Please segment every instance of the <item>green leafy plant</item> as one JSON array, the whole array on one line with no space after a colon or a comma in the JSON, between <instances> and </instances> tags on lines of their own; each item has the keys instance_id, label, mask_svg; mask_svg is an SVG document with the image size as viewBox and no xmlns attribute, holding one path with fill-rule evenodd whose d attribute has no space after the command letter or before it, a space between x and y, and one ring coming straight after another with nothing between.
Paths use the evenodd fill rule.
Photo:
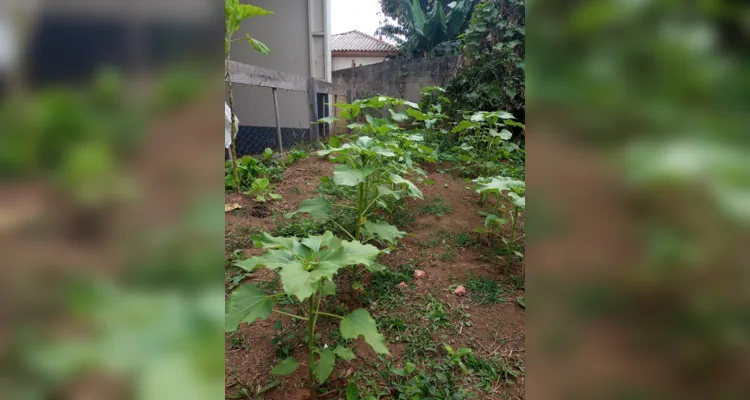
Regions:
<instances>
[{"instance_id":1,"label":"green leafy plant","mask_svg":"<svg viewBox=\"0 0 750 400\"><path fill-rule=\"evenodd\" d=\"M316 218L328 219L334 207L353 209L356 213L356 225L353 233L333 221L343 231L353 239L366 241L374 239L391 243L407 234L384 221L374 221L370 218L376 205L388 207L382 198L391 197L398 199L404 196L423 198L422 192L411 182L393 172L393 164L388 160L397 156L393 145L389 145L377 139L366 136L361 136L351 143L342 144L332 139L333 145L316 153L321 156L329 156L336 164L332 180L336 185L351 188L355 197L353 206L342 204L331 204L324 196L303 201L297 211L287 214L288 219L299 213L307 213Z\"/></svg>"},{"instance_id":2,"label":"green leafy plant","mask_svg":"<svg viewBox=\"0 0 750 400\"><path fill-rule=\"evenodd\" d=\"M517 236L518 224L521 214L525 209L525 182L516 180L510 178L497 176L498 177L478 178L472 181L475 183L476 190L487 202L492 195L497 199L493 208L495 213L491 213L487 215L484 228L479 228L477 232L500 236L506 247L506 257L505 274L508 275L511 259L514 255L523 259L523 253L517 251L517 243L524 235ZM502 226L508 224L508 219L510 219L511 229L510 237L507 238L501 235L502 231ZM502 218L498 216L506 207L505 202L512 204L512 210L505 213L508 218Z\"/></svg>"},{"instance_id":3,"label":"green leafy plant","mask_svg":"<svg viewBox=\"0 0 750 400\"><path fill-rule=\"evenodd\" d=\"M240 4L238 0L225 0L225 33L224 44L225 66L225 80L227 84L228 90L229 107L231 112L231 140L230 147L232 168L235 182L239 182L235 138L237 132L234 101L231 76L231 55L231 43L237 40L246 40L252 45L254 49L263 54L267 54L271 51L266 45L247 34L245 38L232 39L232 37L239 29L242 22L247 19L274 13L253 5L245 4ZM235 189L240 190L240 186L238 184Z\"/></svg>"},{"instance_id":4,"label":"green leafy plant","mask_svg":"<svg viewBox=\"0 0 750 400\"><path fill-rule=\"evenodd\" d=\"M470 23L460 38L464 63L453 78L446 84L447 95L452 101L454 111L463 110L492 111L501 109L508 110L519 117L521 121L525 121L525 0L482 0L474 9Z\"/></svg>"},{"instance_id":5,"label":"green leafy plant","mask_svg":"<svg viewBox=\"0 0 750 400\"><path fill-rule=\"evenodd\" d=\"M411 0L394 0L381 2L383 10L388 15L395 17L397 25L387 23L377 31L387 36L399 44L405 56L410 57L431 57L441 55L455 54L458 49L458 44L455 39L464 28L476 0L465 0L447 3L442 0L429 1ZM385 4L397 2L394 6Z\"/></svg>"},{"instance_id":6,"label":"green leafy plant","mask_svg":"<svg viewBox=\"0 0 750 400\"><path fill-rule=\"evenodd\" d=\"M492 112L476 112L468 115L452 128L451 132L457 135L458 146L452 149L457 160L467 166L472 174L482 176L497 174L503 166L503 160L517 159L523 161L524 153L520 146L511 140L513 135L508 128L513 127L525 128L523 124L514 120L513 114L502 111L494 111Z\"/></svg>"},{"instance_id":7,"label":"green leafy plant","mask_svg":"<svg viewBox=\"0 0 750 400\"><path fill-rule=\"evenodd\" d=\"M265 203L269 199L274 201L278 201L282 199L282 196L272 192L272 187L268 178L259 178L254 180L249 190L242 193L251 196L255 196L255 201L261 203Z\"/></svg>"},{"instance_id":8,"label":"green leafy plant","mask_svg":"<svg viewBox=\"0 0 750 400\"><path fill-rule=\"evenodd\" d=\"M321 304L324 297L337 295L334 278L340 269L354 265L363 265L371 271L379 271L383 268L374 261L381 252L378 248L355 241L342 241L328 231L321 235L299 239L295 237L274 237L264 233L252 237L256 246L268 250L263 255L238 262L236 265L250 272L261 267L279 272L283 291L267 295L257 285L243 285L231 294L226 310L226 332L233 332L244 322L252 324L258 319L267 319L274 312L306 322L306 331L308 350L308 371L311 395L315 395L316 381L322 384L327 380L333 370L337 358L348 360L356 358L352 350L339 345L334 348L316 346L315 329L319 316L340 319L339 329L342 339L355 339L362 337L379 354L389 354L383 335L379 333L375 321L366 309L358 309L344 316L321 311ZM282 297L290 297L306 305L301 316L277 309L276 305ZM288 356L270 371L275 375L289 375L298 368L298 360Z\"/></svg>"},{"instance_id":9,"label":"green leafy plant","mask_svg":"<svg viewBox=\"0 0 750 400\"><path fill-rule=\"evenodd\" d=\"M270 181L276 181L280 179L284 171L285 167L279 163L271 159L267 160L266 159L260 160L251 156L244 156L235 163L237 167L237 174L235 175L233 169L233 164L229 160L225 162L225 189L232 190L249 191L256 179L266 179ZM236 183L239 178L239 185Z\"/></svg>"}]
</instances>

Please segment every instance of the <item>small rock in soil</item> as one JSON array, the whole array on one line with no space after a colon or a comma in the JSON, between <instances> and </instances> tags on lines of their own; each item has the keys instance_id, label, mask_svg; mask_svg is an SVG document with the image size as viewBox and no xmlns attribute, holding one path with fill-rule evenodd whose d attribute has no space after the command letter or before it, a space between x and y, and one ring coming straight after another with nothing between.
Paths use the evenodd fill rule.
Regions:
<instances>
[{"instance_id":1,"label":"small rock in soil","mask_svg":"<svg viewBox=\"0 0 750 400\"><path fill-rule=\"evenodd\" d=\"M407 284L404 282L400 282L402 283L399 283L398 287L401 288L402 288L402 289L407 287Z\"/></svg>"},{"instance_id":2,"label":"small rock in soil","mask_svg":"<svg viewBox=\"0 0 750 400\"><path fill-rule=\"evenodd\" d=\"M463 285L459 285L454 291L454 294L458 296L465 296L467 292L464 286Z\"/></svg>"},{"instance_id":3,"label":"small rock in soil","mask_svg":"<svg viewBox=\"0 0 750 400\"><path fill-rule=\"evenodd\" d=\"M415 270L414 273L414 275L416 279L420 279L424 277L425 276L425 272L420 270Z\"/></svg>"}]
</instances>

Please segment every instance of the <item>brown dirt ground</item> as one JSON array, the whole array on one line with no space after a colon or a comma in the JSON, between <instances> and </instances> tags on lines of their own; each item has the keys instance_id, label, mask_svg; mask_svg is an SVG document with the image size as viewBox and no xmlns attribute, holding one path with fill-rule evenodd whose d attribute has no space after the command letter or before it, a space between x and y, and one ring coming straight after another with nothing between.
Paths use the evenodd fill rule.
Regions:
<instances>
[{"instance_id":1,"label":"brown dirt ground","mask_svg":"<svg viewBox=\"0 0 750 400\"><path fill-rule=\"evenodd\" d=\"M507 301L500 304L479 305L472 300L471 293L465 297L456 297L449 288L462 283L471 276L479 276L502 280L503 257L488 254L486 246L457 248L455 259L441 259L439 250L445 247L442 242L432 247L424 245L441 233L449 238L451 234L465 233L475 235L472 230L483 225L484 219L477 211L482 208L478 195L468 188L471 184L428 168L429 179L435 182L430 185L418 183L426 200L408 200L408 207L417 220L407 229L409 233L392 253L381 257L380 262L389 267L397 268L403 264L417 260L417 267L427 272L425 278L412 281L406 290L407 303L412 305L423 304L428 294L448 306L450 315L470 313L471 327L459 322L439 331L441 341L454 347L471 347L478 357L500 356L510 363L523 363L525 356L524 310L516 304L515 298L524 294L507 284L503 284ZM238 236L272 228L275 222L269 215L273 212L287 212L295 209L303 199L315 196L320 176L332 176L332 165L327 160L312 156L294 164L285 172L283 181L275 185L275 192L283 196L283 201L259 206L251 199L235 194L227 194L225 203L240 203L244 208L226 213L226 234ZM235 335L241 338L245 347L233 348L228 335L226 343L226 398L236 396L241 387L252 393L272 380L269 371L279 361L271 341L274 335L273 325L280 317L275 314L268 320L251 325L243 324ZM344 388L352 372L368 367L363 364L375 360L373 351L360 340L354 350L360 358L349 362L339 360L326 388ZM293 376L280 379L281 383L265 393L263 398L271 400L308 398L306 368L300 368ZM524 377L522 373L513 385L497 384L493 392L477 391L477 399L524 398ZM440 196L452 211L442 217L420 214L420 209ZM402 365L405 345L389 343L391 358L396 365ZM274 273L262 270L252 273L247 282L268 281L274 279ZM304 345L300 341L292 353L298 360L306 360ZM260 255L248 239L245 255ZM409 316L414 310L402 307L389 312ZM524 276L522 265L512 265L512 275ZM323 325L318 330L324 333L337 327Z\"/></svg>"}]
</instances>

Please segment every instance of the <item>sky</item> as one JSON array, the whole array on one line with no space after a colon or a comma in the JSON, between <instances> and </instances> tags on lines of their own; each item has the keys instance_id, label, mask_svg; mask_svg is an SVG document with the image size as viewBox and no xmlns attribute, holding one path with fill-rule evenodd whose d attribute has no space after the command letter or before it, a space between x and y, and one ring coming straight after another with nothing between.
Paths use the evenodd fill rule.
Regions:
<instances>
[{"instance_id":1,"label":"sky","mask_svg":"<svg viewBox=\"0 0 750 400\"><path fill-rule=\"evenodd\" d=\"M375 30L379 27L380 17L378 14L380 10L379 0L331 0L331 34L337 34L353 30L357 30L370 35L374 35Z\"/></svg>"}]
</instances>

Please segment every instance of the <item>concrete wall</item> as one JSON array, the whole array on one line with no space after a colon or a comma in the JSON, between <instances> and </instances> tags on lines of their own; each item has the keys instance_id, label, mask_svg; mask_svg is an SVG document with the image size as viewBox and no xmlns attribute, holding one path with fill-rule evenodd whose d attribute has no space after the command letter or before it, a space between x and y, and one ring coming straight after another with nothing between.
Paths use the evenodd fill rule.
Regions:
<instances>
[{"instance_id":1,"label":"concrete wall","mask_svg":"<svg viewBox=\"0 0 750 400\"><path fill-rule=\"evenodd\" d=\"M361 57L341 56L337 56L333 55L332 58L332 67L333 71L342 69L351 68L353 59L357 67L358 66L362 66L369 65L382 62L385 60L385 56L377 57Z\"/></svg>"},{"instance_id":2,"label":"concrete wall","mask_svg":"<svg viewBox=\"0 0 750 400\"><path fill-rule=\"evenodd\" d=\"M354 68L342 69L333 72L333 83L356 88L358 97L367 97L377 93L394 97L399 97L414 101L420 101L422 88L426 86L443 86L455 73L457 61L457 57L443 57L439 58L400 59Z\"/></svg>"}]
</instances>

